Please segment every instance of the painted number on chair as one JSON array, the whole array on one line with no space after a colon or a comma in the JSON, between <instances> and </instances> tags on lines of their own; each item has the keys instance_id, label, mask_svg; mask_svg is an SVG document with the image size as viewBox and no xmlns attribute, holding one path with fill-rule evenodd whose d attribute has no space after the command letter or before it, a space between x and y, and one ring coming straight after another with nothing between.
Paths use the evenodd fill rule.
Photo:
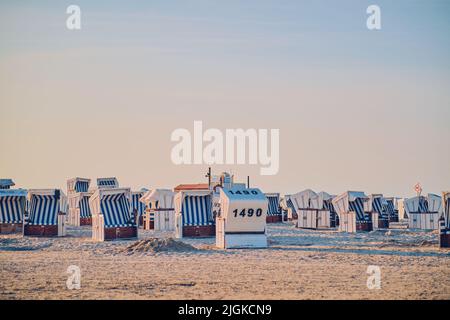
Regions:
<instances>
[{"instance_id":1,"label":"painted number on chair","mask_svg":"<svg viewBox=\"0 0 450 320\"><path fill-rule=\"evenodd\" d=\"M254 190L249 190L251 191L245 190L239 190L235 191L231 190L228 192L233 195L258 195L258 191Z\"/></svg>"},{"instance_id":2,"label":"painted number on chair","mask_svg":"<svg viewBox=\"0 0 450 320\"><path fill-rule=\"evenodd\" d=\"M262 209L260 208L256 209L256 210L252 208L247 209L246 208L238 210L238 209L233 210L234 216L235 217L254 217L252 216L260 217L262 214Z\"/></svg>"}]
</instances>

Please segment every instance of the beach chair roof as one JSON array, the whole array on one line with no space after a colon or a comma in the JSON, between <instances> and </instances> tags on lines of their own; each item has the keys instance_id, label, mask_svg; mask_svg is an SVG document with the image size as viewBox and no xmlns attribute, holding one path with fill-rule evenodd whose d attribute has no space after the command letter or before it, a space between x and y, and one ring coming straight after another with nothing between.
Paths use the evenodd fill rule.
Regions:
<instances>
[{"instance_id":1,"label":"beach chair roof","mask_svg":"<svg viewBox=\"0 0 450 320\"><path fill-rule=\"evenodd\" d=\"M0 197L5 196L22 196L26 197L28 193L28 191L24 189L0 189Z\"/></svg>"},{"instance_id":2,"label":"beach chair roof","mask_svg":"<svg viewBox=\"0 0 450 320\"><path fill-rule=\"evenodd\" d=\"M97 178L97 187L100 188L119 188L119 183L116 177L107 177L105 178Z\"/></svg>"},{"instance_id":3,"label":"beach chair roof","mask_svg":"<svg viewBox=\"0 0 450 320\"><path fill-rule=\"evenodd\" d=\"M91 179L85 178L76 177L68 180L67 181L67 191L83 192L87 192L89 188Z\"/></svg>"},{"instance_id":4,"label":"beach chair roof","mask_svg":"<svg viewBox=\"0 0 450 320\"><path fill-rule=\"evenodd\" d=\"M12 179L0 179L0 189L7 189L15 185L15 184Z\"/></svg>"},{"instance_id":5,"label":"beach chair roof","mask_svg":"<svg viewBox=\"0 0 450 320\"><path fill-rule=\"evenodd\" d=\"M154 203L158 202L158 207L161 208L173 208L173 205L174 197L176 193L169 189L155 189L148 191L141 197L140 201L144 203L149 207L150 203Z\"/></svg>"}]
</instances>

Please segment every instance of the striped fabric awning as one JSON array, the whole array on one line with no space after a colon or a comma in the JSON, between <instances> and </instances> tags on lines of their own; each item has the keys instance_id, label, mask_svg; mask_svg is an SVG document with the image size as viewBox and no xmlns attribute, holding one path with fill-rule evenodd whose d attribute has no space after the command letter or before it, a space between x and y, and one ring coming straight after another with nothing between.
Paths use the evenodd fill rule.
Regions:
<instances>
[{"instance_id":1,"label":"striped fabric awning","mask_svg":"<svg viewBox=\"0 0 450 320\"><path fill-rule=\"evenodd\" d=\"M428 212L428 202L425 197L420 197L419 201L418 208L419 213L424 213Z\"/></svg>"},{"instance_id":2,"label":"striped fabric awning","mask_svg":"<svg viewBox=\"0 0 450 320\"><path fill-rule=\"evenodd\" d=\"M25 210L26 196L0 196L0 223L21 223L23 218L24 210Z\"/></svg>"},{"instance_id":3,"label":"striped fabric awning","mask_svg":"<svg viewBox=\"0 0 450 320\"><path fill-rule=\"evenodd\" d=\"M372 211L378 213L379 217L385 217L387 216L387 212L383 209L383 198L381 197L376 197L372 199Z\"/></svg>"},{"instance_id":4,"label":"striped fabric awning","mask_svg":"<svg viewBox=\"0 0 450 320\"><path fill-rule=\"evenodd\" d=\"M131 209L133 213L135 209L136 210L138 214L138 216L142 216L145 211L145 204L139 201L142 196L143 196L144 192L139 192L141 193L132 193L132 198Z\"/></svg>"},{"instance_id":5,"label":"striped fabric awning","mask_svg":"<svg viewBox=\"0 0 450 320\"><path fill-rule=\"evenodd\" d=\"M30 206L29 219L29 224L36 225L57 225L57 216L59 209L59 199L54 195L39 195L33 194L30 201L29 208Z\"/></svg>"},{"instance_id":6,"label":"striped fabric awning","mask_svg":"<svg viewBox=\"0 0 450 320\"><path fill-rule=\"evenodd\" d=\"M89 196L85 195L81 197L79 205L80 211L80 217L83 218L87 218L91 217L91 213L89 205Z\"/></svg>"},{"instance_id":7,"label":"striped fabric awning","mask_svg":"<svg viewBox=\"0 0 450 320\"><path fill-rule=\"evenodd\" d=\"M357 221L365 221L364 204L364 202L362 198L357 198L353 201L349 201L349 210L355 212Z\"/></svg>"},{"instance_id":8,"label":"striped fabric awning","mask_svg":"<svg viewBox=\"0 0 450 320\"><path fill-rule=\"evenodd\" d=\"M115 194L109 195L104 195L101 200L100 209L102 214L104 215L105 227L115 227L132 226L130 210L130 206L127 198L124 193L119 193Z\"/></svg>"},{"instance_id":9,"label":"striped fabric awning","mask_svg":"<svg viewBox=\"0 0 450 320\"><path fill-rule=\"evenodd\" d=\"M386 203L386 207L385 209L389 216L391 216L395 214L395 210L394 201L391 199L387 199Z\"/></svg>"},{"instance_id":10,"label":"striped fabric awning","mask_svg":"<svg viewBox=\"0 0 450 320\"><path fill-rule=\"evenodd\" d=\"M211 199L210 195L202 196L189 196L189 195L184 198L181 211L183 216L183 224L187 226L197 226L214 225L214 219L212 213Z\"/></svg>"},{"instance_id":11,"label":"striped fabric awning","mask_svg":"<svg viewBox=\"0 0 450 320\"><path fill-rule=\"evenodd\" d=\"M87 181L76 181L74 188L76 192L87 192L89 188L89 182Z\"/></svg>"},{"instance_id":12,"label":"striped fabric awning","mask_svg":"<svg viewBox=\"0 0 450 320\"><path fill-rule=\"evenodd\" d=\"M97 179L97 186L100 187L105 187L114 188L118 187L118 184L117 179L113 178L101 178Z\"/></svg>"},{"instance_id":13,"label":"striped fabric awning","mask_svg":"<svg viewBox=\"0 0 450 320\"><path fill-rule=\"evenodd\" d=\"M336 213L334 207L332 203L332 199L328 199L330 200L324 200L323 203L323 209L327 210L331 213Z\"/></svg>"},{"instance_id":14,"label":"striped fabric awning","mask_svg":"<svg viewBox=\"0 0 450 320\"><path fill-rule=\"evenodd\" d=\"M394 200L392 199L386 199L385 203L384 203L383 207L385 214L389 217L397 217L398 215L398 214L395 209Z\"/></svg>"},{"instance_id":15,"label":"striped fabric awning","mask_svg":"<svg viewBox=\"0 0 450 320\"><path fill-rule=\"evenodd\" d=\"M281 215L281 212L279 206L279 196L266 195L267 198L269 203L268 204L268 210L267 215L271 216L276 215Z\"/></svg>"},{"instance_id":16,"label":"striped fabric awning","mask_svg":"<svg viewBox=\"0 0 450 320\"><path fill-rule=\"evenodd\" d=\"M286 203L289 208L291 208L292 212L293 213L294 213L295 215L296 211L291 199L287 199Z\"/></svg>"}]
</instances>

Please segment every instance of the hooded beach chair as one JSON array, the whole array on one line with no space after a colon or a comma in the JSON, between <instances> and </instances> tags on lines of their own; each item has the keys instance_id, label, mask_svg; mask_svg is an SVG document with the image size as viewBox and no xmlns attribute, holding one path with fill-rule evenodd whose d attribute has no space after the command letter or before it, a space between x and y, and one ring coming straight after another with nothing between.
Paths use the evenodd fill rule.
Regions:
<instances>
[{"instance_id":1,"label":"hooded beach chair","mask_svg":"<svg viewBox=\"0 0 450 320\"><path fill-rule=\"evenodd\" d=\"M140 200L147 190L143 190L139 191L132 191L131 194L131 209L132 215L134 215L135 216L139 226L143 224L143 218L145 211L146 207L144 203L140 201Z\"/></svg>"},{"instance_id":2,"label":"hooded beach chair","mask_svg":"<svg viewBox=\"0 0 450 320\"><path fill-rule=\"evenodd\" d=\"M384 198L382 194L373 194L368 197L368 201L364 202L365 209L365 213L370 216L372 223L373 230L389 228L389 217L387 211L385 210L387 207L387 202Z\"/></svg>"},{"instance_id":3,"label":"hooded beach chair","mask_svg":"<svg viewBox=\"0 0 450 320\"><path fill-rule=\"evenodd\" d=\"M411 198L409 198L404 201L404 205L405 211L408 216L409 228L414 229L431 230L435 230L439 229L439 219L441 215L442 211L442 199L440 196L433 194L429 194L426 196L418 196Z\"/></svg>"},{"instance_id":4,"label":"hooded beach chair","mask_svg":"<svg viewBox=\"0 0 450 320\"><path fill-rule=\"evenodd\" d=\"M67 199L63 192L59 189L33 189L28 191L27 200L28 216L24 219L23 232L23 236L42 236L46 237L65 236L65 220L68 207L67 204Z\"/></svg>"},{"instance_id":5,"label":"hooded beach chair","mask_svg":"<svg viewBox=\"0 0 450 320\"><path fill-rule=\"evenodd\" d=\"M92 238L97 241L113 240L118 239L132 239L137 237L138 228L134 217L131 210L131 192L129 188L108 188L104 187L96 190L89 199L89 203L92 216Z\"/></svg>"},{"instance_id":6,"label":"hooded beach chair","mask_svg":"<svg viewBox=\"0 0 450 320\"><path fill-rule=\"evenodd\" d=\"M212 191L208 190L200 190L194 191L180 191L176 194L174 199L175 213L175 234L177 238L188 237L200 237L215 236L215 221L212 212Z\"/></svg>"},{"instance_id":7,"label":"hooded beach chair","mask_svg":"<svg viewBox=\"0 0 450 320\"><path fill-rule=\"evenodd\" d=\"M268 206L267 215L266 219L267 223L271 223L282 222L282 212L280 206L280 194L278 193L265 193L265 195L268 201Z\"/></svg>"},{"instance_id":8,"label":"hooded beach chair","mask_svg":"<svg viewBox=\"0 0 450 320\"><path fill-rule=\"evenodd\" d=\"M342 232L348 232L371 231L372 227L371 217L364 212L364 204L368 199L364 192L354 191L348 191L332 199L333 206L339 218L339 226L338 230Z\"/></svg>"},{"instance_id":9,"label":"hooded beach chair","mask_svg":"<svg viewBox=\"0 0 450 320\"><path fill-rule=\"evenodd\" d=\"M93 192L92 190L87 192L81 192L73 193L68 196L69 210L68 219L67 217L68 224L75 226L92 225L92 217L89 205L89 199Z\"/></svg>"},{"instance_id":10,"label":"hooded beach chair","mask_svg":"<svg viewBox=\"0 0 450 320\"><path fill-rule=\"evenodd\" d=\"M238 187L228 188L220 188L220 215L216 217L216 246L220 248L267 248L266 221L266 215L265 213L268 209L268 199L258 188Z\"/></svg>"},{"instance_id":11,"label":"hooded beach chair","mask_svg":"<svg viewBox=\"0 0 450 320\"><path fill-rule=\"evenodd\" d=\"M15 190L6 188L4 189L0 189L0 233L13 233L22 231L22 227L23 219L25 212L27 191L20 189Z\"/></svg>"},{"instance_id":12,"label":"hooded beach chair","mask_svg":"<svg viewBox=\"0 0 450 320\"><path fill-rule=\"evenodd\" d=\"M144 229L153 229L156 231L175 231L175 219L174 200L175 192L168 189L156 189L148 191L141 199L141 202L145 203L146 209L144 216Z\"/></svg>"}]
</instances>

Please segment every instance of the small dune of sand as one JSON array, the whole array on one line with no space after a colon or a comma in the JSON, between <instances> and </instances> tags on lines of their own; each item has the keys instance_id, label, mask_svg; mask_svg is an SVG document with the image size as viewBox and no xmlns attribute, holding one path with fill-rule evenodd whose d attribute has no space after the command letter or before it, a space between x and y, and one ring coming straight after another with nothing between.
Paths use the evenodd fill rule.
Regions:
<instances>
[{"instance_id":1,"label":"small dune of sand","mask_svg":"<svg viewBox=\"0 0 450 320\"><path fill-rule=\"evenodd\" d=\"M137 241L121 251L129 255L134 254L154 254L162 252L187 252L199 250L192 246L192 245L177 241L172 238L164 239L154 238L150 238Z\"/></svg>"}]
</instances>

